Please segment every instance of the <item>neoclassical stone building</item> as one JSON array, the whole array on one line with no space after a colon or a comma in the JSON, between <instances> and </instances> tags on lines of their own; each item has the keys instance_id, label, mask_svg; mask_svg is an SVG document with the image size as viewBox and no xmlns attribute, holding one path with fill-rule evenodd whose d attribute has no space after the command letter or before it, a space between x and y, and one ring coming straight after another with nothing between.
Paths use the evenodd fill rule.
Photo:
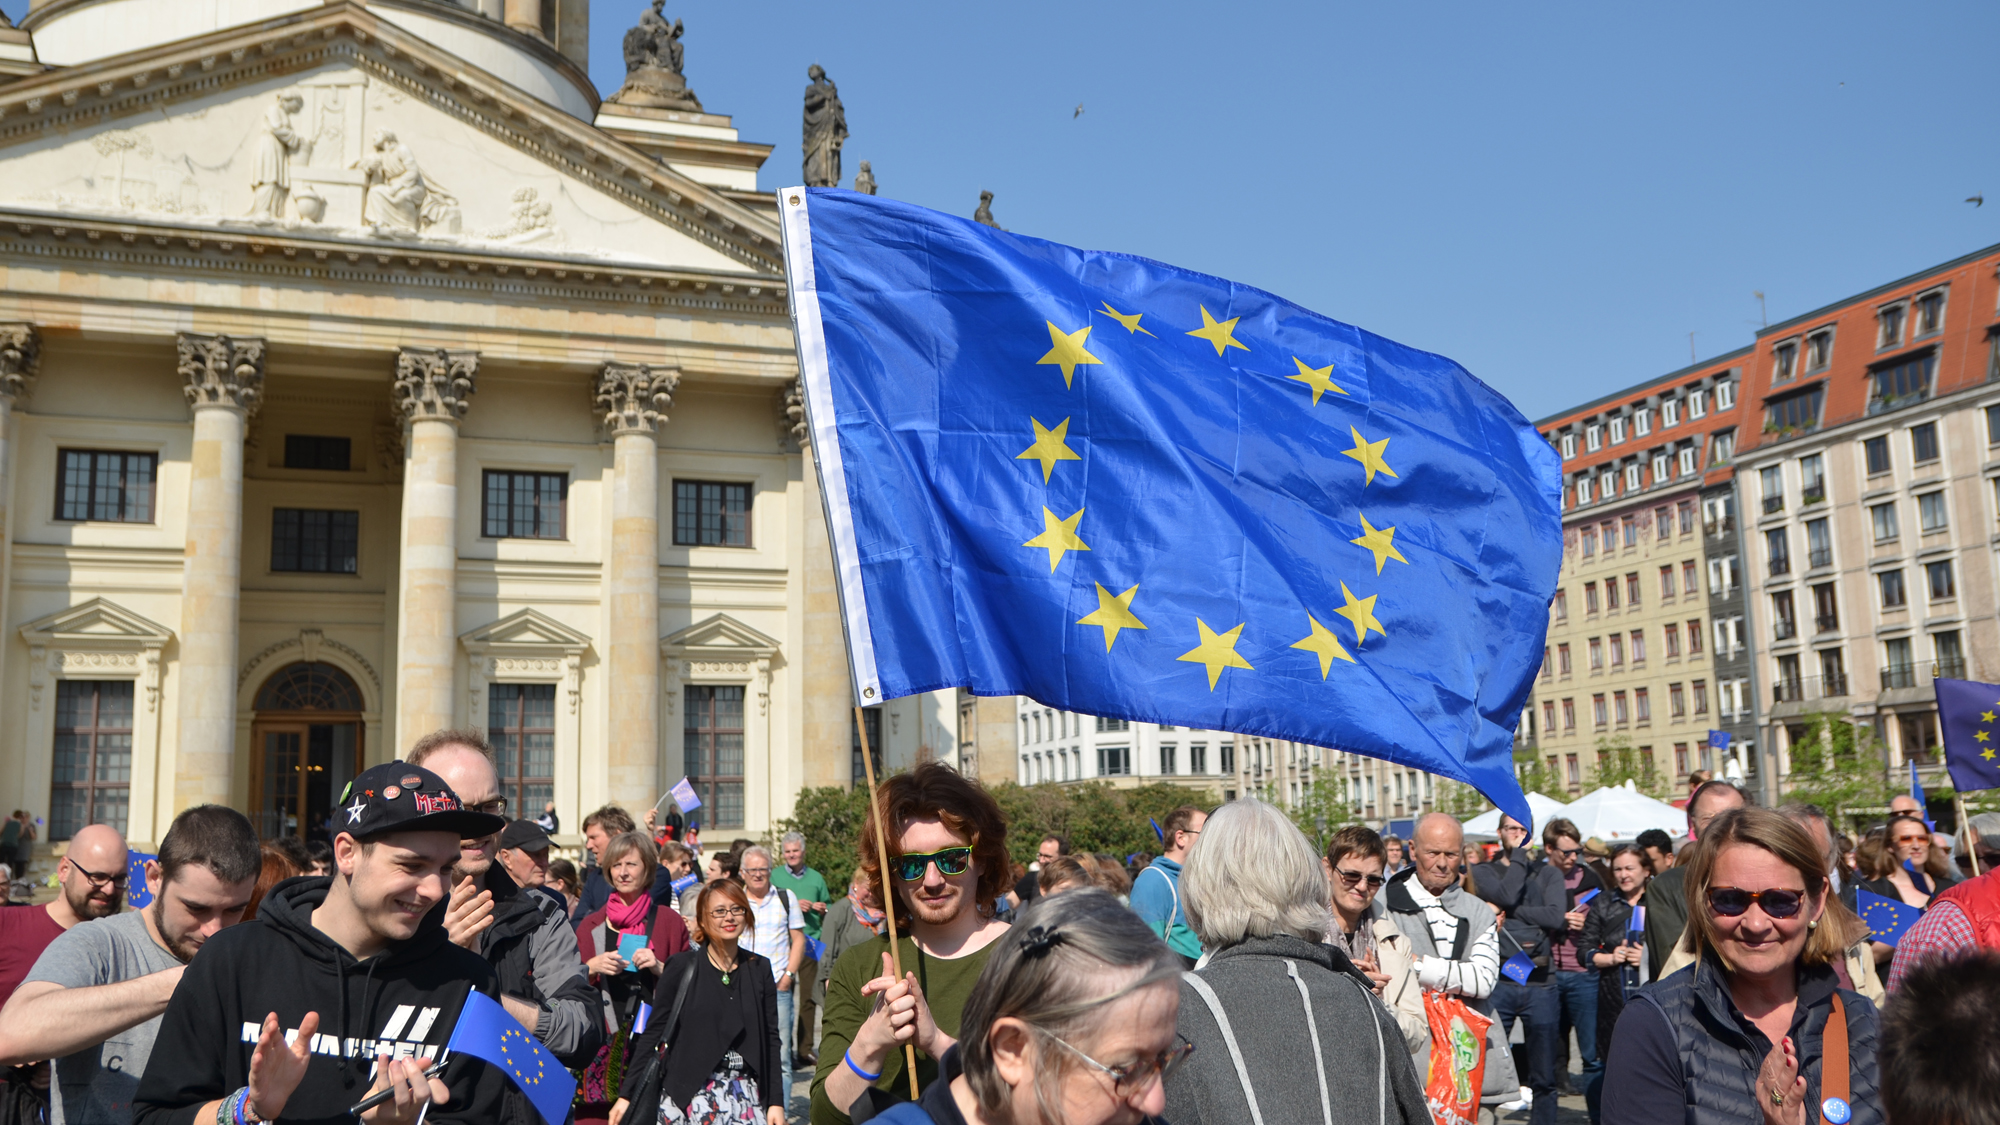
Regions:
<instances>
[{"instance_id":1,"label":"neoclassical stone building","mask_svg":"<svg viewBox=\"0 0 2000 1125\"><path fill-rule=\"evenodd\" d=\"M771 146L740 141L727 116L603 104L585 74L586 0L38 0L19 30L0 31L0 806L46 815L51 842L96 819L153 842L177 809L211 800L248 810L266 834L314 832L348 777L441 725L490 729L517 809L554 801L571 840L585 812L609 800L643 810L685 771L725 836L762 834L807 784L848 784L853 766L851 700L813 473L795 438L794 359L773 213L755 178ZM979 710L948 692L892 703L880 733L890 765L924 754L957 757Z\"/></svg>"}]
</instances>

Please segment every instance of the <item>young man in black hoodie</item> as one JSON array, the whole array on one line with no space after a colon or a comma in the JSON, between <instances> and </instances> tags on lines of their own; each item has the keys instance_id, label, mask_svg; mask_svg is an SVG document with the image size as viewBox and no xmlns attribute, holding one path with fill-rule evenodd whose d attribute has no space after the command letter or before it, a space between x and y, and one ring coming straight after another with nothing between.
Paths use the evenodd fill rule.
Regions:
<instances>
[{"instance_id":1,"label":"young man in black hoodie","mask_svg":"<svg viewBox=\"0 0 2000 1125\"><path fill-rule=\"evenodd\" d=\"M423 1073L442 1050L470 990L496 995L496 979L485 959L448 941L439 905L447 898L461 839L489 835L505 824L499 816L469 810L435 773L394 761L365 771L344 792L335 818L334 875L291 879L274 887L262 902L257 921L217 933L188 968L168 1007L134 1105L134 1125L254 1125L259 1122L349 1123L349 1108L377 1090L393 1090L392 1099L360 1115L368 1125L414 1125L430 1108L429 1122L480 1125L500 1120L507 1078L471 1056L455 1058L434 1078Z\"/></svg>"}]
</instances>

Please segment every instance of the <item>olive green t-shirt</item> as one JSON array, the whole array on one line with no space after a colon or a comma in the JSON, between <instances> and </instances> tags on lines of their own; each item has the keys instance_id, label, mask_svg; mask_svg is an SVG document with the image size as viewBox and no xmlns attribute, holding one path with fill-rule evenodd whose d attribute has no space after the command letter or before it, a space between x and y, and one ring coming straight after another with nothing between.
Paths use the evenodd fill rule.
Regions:
<instances>
[{"instance_id":1,"label":"olive green t-shirt","mask_svg":"<svg viewBox=\"0 0 2000 1125\"><path fill-rule=\"evenodd\" d=\"M858 1030L873 1011L875 998L861 996L861 988L881 974L882 956L889 948L887 936L878 936L846 950L832 968L825 990L820 1048L811 1091L811 1125L850 1125L848 1114L828 1100L825 1091L827 1077L839 1065ZM968 955L949 960L923 954L909 936L902 936L898 944L904 970L915 974L938 1028L956 1039L964 1008L974 984L998 944L997 940ZM871 1085L905 1098L909 1093L903 1053L897 1050L882 1062L881 1077ZM937 1062L920 1049L916 1051L916 1070L920 1089L937 1079Z\"/></svg>"}]
</instances>

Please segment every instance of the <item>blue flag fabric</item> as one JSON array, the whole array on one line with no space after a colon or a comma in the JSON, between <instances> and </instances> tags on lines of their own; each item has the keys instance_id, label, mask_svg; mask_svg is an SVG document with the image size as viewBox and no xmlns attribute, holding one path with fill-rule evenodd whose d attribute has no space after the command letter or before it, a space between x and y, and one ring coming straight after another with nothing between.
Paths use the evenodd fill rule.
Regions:
<instances>
[{"instance_id":1,"label":"blue flag fabric","mask_svg":"<svg viewBox=\"0 0 2000 1125\"><path fill-rule=\"evenodd\" d=\"M1910 786L1910 795L1917 803L1921 817L1927 829L1935 830L1935 822L1927 814L1927 799L1918 772L1916 761L1910 758L1907 762Z\"/></svg>"},{"instance_id":2,"label":"blue flag fabric","mask_svg":"<svg viewBox=\"0 0 2000 1125\"><path fill-rule=\"evenodd\" d=\"M1500 970L1503 975L1519 984L1526 984L1536 967L1532 959L1524 952L1518 952L1502 963Z\"/></svg>"},{"instance_id":3,"label":"blue flag fabric","mask_svg":"<svg viewBox=\"0 0 2000 1125\"><path fill-rule=\"evenodd\" d=\"M1261 735L1352 751L1470 783L1525 825L1533 819L1512 770L1513 733L1541 657L1561 554L1559 458L1509 402L1454 363L1308 311L1260 290L1128 255L1076 250L891 200L833 189L781 190L788 276L811 438L830 530L857 699L864 704L954 685L1103 716Z\"/></svg>"},{"instance_id":4,"label":"blue flag fabric","mask_svg":"<svg viewBox=\"0 0 2000 1125\"><path fill-rule=\"evenodd\" d=\"M1857 890L1857 911L1862 920L1869 926L1873 939L1892 946L1899 944L1901 936L1924 915L1922 909L1863 890Z\"/></svg>"},{"instance_id":5,"label":"blue flag fabric","mask_svg":"<svg viewBox=\"0 0 2000 1125\"><path fill-rule=\"evenodd\" d=\"M1954 788L1960 791L1982 790L2000 788L2000 713L2000 686L1958 679L1936 678L1934 683L1944 755Z\"/></svg>"},{"instance_id":6,"label":"blue flag fabric","mask_svg":"<svg viewBox=\"0 0 2000 1125\"><path fill-rule=\"evenodd\" d=\"M1719 754L1725 754L1733 742L1733 737L1730 732L1723 730L1715 730L1711 729L1707 733L1706 739L1710 747Z\"/></svg>"},{"instance_id":7,"label":"blue flag fabric","mask_svg":"<svg viewBox=\"0 0 2000 1125\"><path fill-rule=\"evenodd\" d=\"M575 1095L576 1082L562 1064L552 1055L497 1002L478 991L469 992L445 1049L482 1059L509 1077L530 1101L547 1125L563 1125Z\"/></svg>"},{"instance_id":8,"label":"blue flag fabric","mask_svg":"<svg viewBox=\"0 0 2000 1125\"><path fill-rule=\"evenodd\" d=\"M141 909L151 904L154 898L147 884L145 864L157 859L157 855L132 851L128 853L128 865L126 891L127 906L132 909Z\"/></svg>"}]
</instances>

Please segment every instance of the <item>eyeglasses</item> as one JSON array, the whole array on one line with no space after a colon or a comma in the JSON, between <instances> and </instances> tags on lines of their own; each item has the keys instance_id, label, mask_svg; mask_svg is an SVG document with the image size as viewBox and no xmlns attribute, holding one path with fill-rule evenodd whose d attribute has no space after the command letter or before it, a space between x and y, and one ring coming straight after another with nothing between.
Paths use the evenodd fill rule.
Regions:
<instances>
[{"instance_id":1,"label":"eyeglasses","mask_svg":"<svg viewBox=\"0 0 2000 1125\"><path fill-rule=\"evenodd\" d=\"M1568 858L1572 858L1582 854L1582 850L1579 846L1578 848L1556 848L1557 853Z\"/></svg>"},{"instance_id":2,"label":"eyeglasses","mask_svg":"<svg viewBox=\"0 0 2000 1125\"><path fill-rule=\"evenodd\" d=\"M471 811L495 815L504 815L508 806L508 800L504 796L492 800L466 806Z\"/></svg>"},{"instance_id":3,"label":"eyeglasses","mask_svg":"<svg viewBox=\"0 0 2000 1125\"><path fill-rule=\"evenodd\" d=\"M1382 876L1343 869L1336 869L1336 873L1347 886L1354 887L1365 881L1371 890L1380 888L1385 881Z\"/></svg>"},{"instance_id":4,"label":"eyeglasses","mask_svg":"<svg viewBox=\"0 0 2000 1125\"><path fill-rule=\"evenodd\" d=\"M1113 1082L1115 1095L1121 1099L1128 1099L1147 1089L1156 1075L1162 1083L1196 1048L1184 1035L1177 1035L1177 1044L1151 1059L1143 1059L1128 1066L1114 1067L1104 1065L1059 1037L1047 1032L1041 1032L1050 1039L1064 1047L1098 1070L1110 1076Z\"/></svg>"},{"instance_id":5,"label":"eyeglasses","mask_svg":"<svg viewBox=\"0 0 2000 1125\"><path fill-rule=\"evenodd\" d=\"M747 912L740 906L715 907L708 912L710 917L719 920L741 919L747 916Z\"/></svg>"},{"instance_id":6,"label":"eyeglasses","mask_svg":"<svg viewBox=\"0 0 2000 1125\"><path fill-rule=\"evenodd\" d=\"M902 881L917 881L923 879L928 868L934 861L941 875L949 877L965 874L971 863L972 849L968 845L939 850L932 853L913 853L896 856L891 862L893 873Z\"/></svg>"},{"instance_id":7,"label":"eyeglasses","mask_svg":"<svg viewBox=\"0 0 2000 1125\"><path fill-rule=\"evenodd\" d=\"M769 866L759 867L752 867L744 866L739 869L741 874L747 876L753 874L769 874L771 870Z\"/></svg>"},{"instance_id":8,"label":"eyeglasses","mask_svg":"<svg viewBox=\"0 0 2000 1125\"><path fill-rule=\"evenodd\" d=\"M1805 896L1804 892L1790 889L1774 888L1754 892L1733 888L1710 888L1707 895L1710 908L1717 916L1734 917L1743 915L1754 902L1770 917L1776 919L1787 919L1795 917L1800 913Z\"/></svg>"},{"instance_id":9,"label":"eyeglasses","mask_svg":"<svg viewBox=\"0 0 2000 1125\"><path fill-rule=\"evenodd\" d=\"M129 878L129 871L121 871L111 874L99 874L91 871L72 859L69 864L74 870L83 875L93 887L101 886L107 889L114 889L126 885Z\"/></svg>"}]
</instances>

